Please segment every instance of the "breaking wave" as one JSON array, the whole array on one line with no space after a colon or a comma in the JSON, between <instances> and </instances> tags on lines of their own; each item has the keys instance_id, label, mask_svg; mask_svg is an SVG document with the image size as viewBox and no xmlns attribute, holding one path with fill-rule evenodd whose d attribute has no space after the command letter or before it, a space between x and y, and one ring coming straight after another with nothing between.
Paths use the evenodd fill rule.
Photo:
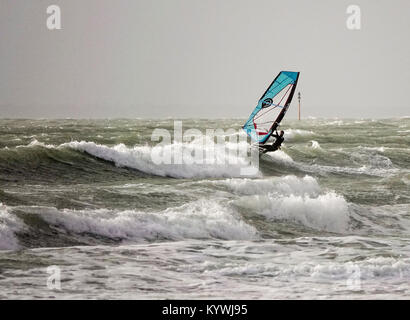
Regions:
<instances>
[{"instance_id":1,"label":"breaking wave","mask_svg":"<svg viewBox=\"0 0 410 320\"><path fill-rule=\"evenodd\" d=\"M269 219L274 220L283 220L303 225L309 228L330 232L343 233L347 232L349 227L349 211L348 204L343 197L331 192L319 195L317 197L296 195L283 196L273 195L257 195L241 199L236 202L238 206L257 212Z\"/></svg>"},{"instance_id":2,"label":"breaking wave","mask_svg":"<svg viewBox=\"0 0 410 320\"><path fill-rule=\"evenodd\" d=\"M317 264L310 262L303 262L295 266L282 267L278 264L267 263L261 264L256 264L250 263L240 266L234 265L221 268L208 264L202 267L208 272L211 272L222 275L236 276L241 275L253 275L264 276L287 277L291 276L304 277L308 277L317 280L315 281L326 280L331 281L337 284L335 281L345 281L348 279L355 280L359 279L364 280L370 280L391 277L404 280L410 279L410 259L406 258L377 257L375 258L368 258L364 260L355 262L350 261L346 262L333 262Z\"/></svg>"},{"instance_id":3,"label":"breaking wave","mask_svg":"<svg viewBox=\"0 0 410 320\"><path fill-rule=\"evenodd\" d=\"M247 180L243 181L231 180L227 182L234 191L246 195L235 201L235 204L239 207L256 213L262 215L271 220L283 220L303 225L313 229L341 233L348 231L349 227L349 209L347 201L342 196L330 191L323 191L313 177L307 176L303 178L298 178L294 176L285 176L287 177L275 178L268 180Z\"/></svg>"},{"instance_id":4,"label":"breaking wave","mask_svg":"<svg viewBox=\"0 0 410 320\"><path fill-rule=\"evenodd\" d=\"M299 129L288 129L286 130L285 131L285 135L284 133L285 140L289 140L290 141L294 140L298 138L312 136L316 134L312 131Z\"/></svg>"},{"instance_id":5,"label":"breaking wave","mask_svg":"<svg viewBox=\"0 0 410 320\"><path fill-rule=\"evenodd\" d=\"M310 144L310 148L315 149L321 149L321 147L319 143L320 142L318 142L314 140L312 140Z\"/></svg>"},{"instance_id":6,"label":"breaking wave","mask_svg":"<svg viewBox=\"0 0 410 320\"><path fill-rule=\"evenodd\" d=\"M220 146L217 145L195 146L179 143L164 146L155 152L152 146L136 146L131 148L121 144L111 147L90 142L81 141L81 142L74 141L60 145L60 147L66 147L87 153L98 158L113 162L116 166L132 168L150 174L162 176L168 176L176 178L211 177L234 177L243 175L241 170L248 169L256 175L258 174L258 169L251 166L246 158L240 156L237 148L246 147L242 146L228 144ZM157 164L153 162L154 151L156 156L166 160L164 163ZM181 155L181 164L172 163L175 159L175 154Z\"/></svg>"},{"instance_id":7,"label":"breaking wave","mask_svg":"<svg viewBox=\"0 0 410 320\"><path fill-rule=\"evenodd\" d=\"M10 214L8 207L0 203L0 250L14 250L19 248L18 240L15 233L21 230L25 227L23 223L15 216Z\"/></svg>"},{"instance_id":8,"label":"breaking wave","mask_svg":"<svg viewBox=\"0 0 410 320\"><path fill-rule=\"evenodd\" d=\"M139 241L197 239L252 239L257 238L257 232L255 228L247 224L233 211L213 201L199 200L174 208L170 208L160 212L147 212L131 210L117 211L105 209L85 210L74 210L64 209L60 210L48 207L26 207L25 211L38 215L49 224L77 234L89 234L127 241Z\"/></svg>"},{"instance_id":9,"label":"breaking wave","mask_svg":"<svg viewBox=\"0 0 410 320\"><path fill-rule=\"evenodd\" d=\"M275 193L283 195L317 196L322 191L316 179L308 175L302 178L291 175L282 177L273 177L261 179L230 179L212 182L215 184L222 184L226 186L234 192L240 195L263 195Z\"/></svg>"}]
</instances>

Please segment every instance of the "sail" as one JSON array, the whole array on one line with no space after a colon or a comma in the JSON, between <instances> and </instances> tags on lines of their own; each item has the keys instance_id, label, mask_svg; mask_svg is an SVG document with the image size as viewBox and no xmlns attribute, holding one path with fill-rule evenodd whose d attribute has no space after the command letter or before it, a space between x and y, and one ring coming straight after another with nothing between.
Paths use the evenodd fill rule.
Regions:
<instances>
[{"instance_id":1,"label":"sail","mask_svg":"<svg viewBox=\"0 0 410 320\"><path fill-rule=\"evenodd\" d=\"M272 133L277 127L283 118L290 104L295 91L299 75L299 72L281 71L270 85L260 99L256 107L243 127L246 133L250 136L253 141L264 144L267 141Z\"/></svg>"}]
</instances>

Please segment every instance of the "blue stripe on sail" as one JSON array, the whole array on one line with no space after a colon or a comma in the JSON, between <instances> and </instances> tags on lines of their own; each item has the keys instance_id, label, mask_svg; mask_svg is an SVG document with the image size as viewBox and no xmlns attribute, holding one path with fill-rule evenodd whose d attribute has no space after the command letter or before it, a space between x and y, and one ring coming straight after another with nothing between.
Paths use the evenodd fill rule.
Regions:
<instances>
[{"instance_id":1,"label":"blue stripe on sail","mask_svg":"<svg viewBox=\"0 0 410 320\"><path fill-rule=\"evenodd\" d=\"M243 127L243 128L253 141L260 143L265 143L270 136L272 132L270 131L265 134L259 134L256 132L253 120L255 116L262 108L262 104L265 99L269 98L273 99L277 94L290 84L294 84L298 77L298 72L281 71L276 78L268 88L260 99L257 105L247 121Z\"/></svg>"},{"instance_id":2,"label":"blue stripe on sail","mask_svg":"<svg viewBox=\"0 0 410 320\"><path fill-rule=\"evenodd\" d=\"M294 81L296 81L297 77L299 72L298 72L283 71L280 73L282 73L290 78Z\"/></svg>"}]
</instances>

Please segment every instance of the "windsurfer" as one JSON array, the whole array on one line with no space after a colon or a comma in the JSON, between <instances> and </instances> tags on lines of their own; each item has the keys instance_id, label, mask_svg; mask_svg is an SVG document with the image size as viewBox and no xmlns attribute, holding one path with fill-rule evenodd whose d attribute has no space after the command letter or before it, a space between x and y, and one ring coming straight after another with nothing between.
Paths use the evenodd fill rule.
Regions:
<instances>
[{"instance_id":1,"label":"windsurfer","mask_svg":"<svg viewBox=\"0 0 410 320\"><path fill-rule=\"evenodd\" d=\"M284 132L282 129L278 135L277 129L276 131L275 129L276 133L271 135L276 138L275 142L270 145L260 145L260 149L261 147L263 149L263 153L279 150L284 140Z\"/></svg>"}]
</instances>

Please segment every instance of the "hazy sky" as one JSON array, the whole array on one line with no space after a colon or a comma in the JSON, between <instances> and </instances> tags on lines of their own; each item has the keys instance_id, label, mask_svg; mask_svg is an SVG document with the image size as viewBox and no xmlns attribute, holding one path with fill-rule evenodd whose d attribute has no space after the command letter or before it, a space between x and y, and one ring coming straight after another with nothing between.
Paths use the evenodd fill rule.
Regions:
<instances>
[{"instance_id":1,"label":"hazy sky","mask_svg":"<svg viewBox=\"0 0 410 320\"><path fill-rule=\"evenodd\" d=\"M0 0L0 117L69 117L73 118L92 117L247 117L270 82L280 70L301 71L297 90L302 92L302 116L343 117L381 117L410 115L410 0L292 1L274 0L75 0ZM53 4L60 5L62 16L62 30L49 31L46 26L46 7ZM351 3L361 7L362 30L353 31L346 28L346 9ZM295 98L288 115L293 118L297 116L297 104Z\"/></svg>"}]
</instances>

